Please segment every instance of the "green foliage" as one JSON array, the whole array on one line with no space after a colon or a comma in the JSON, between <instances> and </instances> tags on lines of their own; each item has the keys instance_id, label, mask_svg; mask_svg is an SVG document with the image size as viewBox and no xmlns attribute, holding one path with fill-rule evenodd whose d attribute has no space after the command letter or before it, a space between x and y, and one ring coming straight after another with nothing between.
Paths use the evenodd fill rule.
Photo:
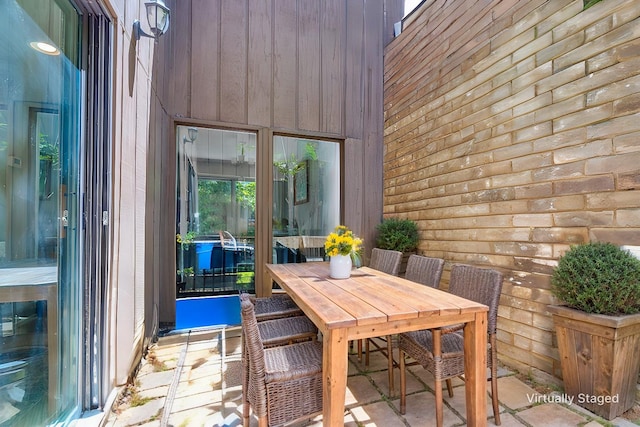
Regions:
<instances>
[{"instance_id":1,"label":"green foliage","mask_svg":"<svg viewBox=\"0 0 640 427\"><path fill-rule=\"evenodd\" d=\"M402 252L410 252L415 250L418 244L419 240L417 225L414 221L408 219L390 218L385 218L377 227L378 234L376 241L376 247L383 249L394 250Z\"/></svg>"},{"instance_id":2,"label":"green foliage","mask_svg":"<svg viewBox=\"0 0 640 427\"><path fill-rule=\"evenodd\" d=\"M225 214L231 202L231 181L200 179L198 182L198 203L200 230L200 234L213 234L219 231L227 228Z\"/></svg>"},{"instance_id":3,"label":"green foliage","mask_svg":"<svg viewBox=\"0 0 640 427\"><path fill-rule=\"evenodd\" d=\"M627 251L620 248L610 243L593 242L571 247L559 260L558 266L554 270L551 280L552 293L568 306L589 313L612 315L640 313L640 261Z\"/></svg>"},{"instance_id":4,"label":"green foliage","mask_svg":"<svg viewBox=\"0 0 640 427\"><path fill-rule=\"evenodd\" d=\"M584 5L583 10L585 10L599 2L603 0L583 0Z\"/></svg>"}]
</instances>

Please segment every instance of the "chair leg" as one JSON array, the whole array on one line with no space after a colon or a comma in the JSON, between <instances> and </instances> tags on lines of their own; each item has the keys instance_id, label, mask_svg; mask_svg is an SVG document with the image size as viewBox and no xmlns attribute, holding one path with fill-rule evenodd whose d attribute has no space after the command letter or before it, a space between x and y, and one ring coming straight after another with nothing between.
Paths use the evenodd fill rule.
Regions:
<instances>
[{"instance_id":1,"label":"chair leg","mask_svg":"<svg viewBox=\"0 0 640 427\"><path fill-rule=\"evenodd\" d=\"M261 416L263 417L258 418L258 426L261 427L268 427L268 422L267 415Z\"/></svg>"},{"instance_id":2,"label":"chair leg","mask_svg":"<svg viewBox=\"0 0 640 427\"><path fill-rule=\"evenodd\" d=\"M357 358L358 362L362 362L362 341L363 340L359 339L357 341Z\"/></svg>"},{"instance_id":3,"label":"chair leg","mask_svg":"<svg viewBox=\"0 0 640 427\"><path fill-rule=\"evenodd\" d=\"M454 396L453 392L452 381L450 378L446 380L446 383L449 397L451 398Z\"/></svg>"},{"instance_id":4,"label":"chair leg","mask_svg":"<svg viewBox=\"0 0 640 427\"><path fill-rule=\"evenodd\" d=\"M386 338L387 342L387 352L388 366L389 388L389 395L390 397L394 396L395 392L394 385L394 362L393 355L392 340L392 336L388 335Z\"/></svg>"},{"instance_id":5,"label":"chair leg","mask_svg":"<svg viewBox=\"0 0 640 427\"><path fill-rule=\"evenodd\" d=\"M436 413L436 423L437 427L443 427L443 403L442 384L442 380L435 379L435 391Z\"/></svg>"},{"instance_id":6,"label":"chair leg","mask_svg":"<svg viewBox=\"0 0 640 427\"><path fill-rule=\"evenodd\" d=\"M400 413L404 415L406 412L406 383L405 360L405 355L403 350L399 349L399 359L400 381Z\"/></svg>"},{"instance_id":7,"label":"chair leg","mask_svg":"<svg viewBox=\"0 0 640 427\"><path fill-rule=\"evenodd\" d=\"M365 339L365 368L368 368L369 366L369 356L370 344L369 339Z\"/></svg>"},{"instance_id":8,"label":"chair leg","mask_svg":"<svg viewBox=\"0 0 640 427\"><path fill-rule=\"evenodd\" d=\"M490 343L489 344L491 348L490 354L491 362L491 386L492 402L495 424L499 426L501 423L499 409L497 379L497 355L496 338L495 334L491 334L489 339Z\"/></svg>"},{"instance_id":9,"label":"chair leg","mask_svg":"<svg viewBox=\"0 0 640 427\"><path fill-rule=\"evenodd\" d=\"M242 369L242 417L243 427L249 427L250 407L247 396L248 390L249 373L248 360L248 356L244 340L244 336L242 336L242 360L243 364Z\"/></svg>"},{"instance_id":10,"label":"chair leg","mask_svg":"<svg viewBox=\"0 0 640 427\"><path fill-rule=\"evenodd\" d=\"M492 377L491 381L492 393L492 401L495 424L500 427L501 423L499 409L498 397L497 394L497 379L496 377Z\"/></svg>"}]
</instances>

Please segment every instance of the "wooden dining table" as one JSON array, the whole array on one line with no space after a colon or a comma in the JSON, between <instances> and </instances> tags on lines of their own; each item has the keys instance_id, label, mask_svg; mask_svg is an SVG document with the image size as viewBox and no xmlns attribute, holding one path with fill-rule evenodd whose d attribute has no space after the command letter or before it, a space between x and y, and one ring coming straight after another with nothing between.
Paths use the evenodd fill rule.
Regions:
<instances>
[{"instance_id":1,"label":"wooden dining table","mask_svg":"<svg viewBox=\"0 0 640 427\"><path fill-rule=\"evenodd\" d=\"M296 303L321 331L323 346L323 426L344 425L344 409L347 384L349 341L454 324L464 323L464 341L467 426L486 426L486 380L487 306L429 287L366 267L353 270L350 279L332 279L329 275L329 265L325 261L293 264L266 264L266 271L270 278L289 294Z\"/></svg>"}]
</instances>

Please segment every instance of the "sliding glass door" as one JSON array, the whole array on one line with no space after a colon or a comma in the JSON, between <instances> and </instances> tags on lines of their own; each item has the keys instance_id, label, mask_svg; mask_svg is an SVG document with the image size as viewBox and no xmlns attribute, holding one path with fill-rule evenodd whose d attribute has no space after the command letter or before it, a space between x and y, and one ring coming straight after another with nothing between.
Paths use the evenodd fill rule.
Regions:
<instances>
[{"instance_id":1,"label":"sliding glass door","mask_svg":"<svg viewBox=\"0 0 640 427\"><path fill-rule=\"evenodd\" d=\"M80 31L81 19L71 3L63 0L39 1L8 0L0 3L0 80L0 384L0 425L33 426L52 423L78 411L78 393L80 370L82 307L79 275L80 203L79 178L80 153L81 75L79 67Z\"/></svg>"}]
</instances>

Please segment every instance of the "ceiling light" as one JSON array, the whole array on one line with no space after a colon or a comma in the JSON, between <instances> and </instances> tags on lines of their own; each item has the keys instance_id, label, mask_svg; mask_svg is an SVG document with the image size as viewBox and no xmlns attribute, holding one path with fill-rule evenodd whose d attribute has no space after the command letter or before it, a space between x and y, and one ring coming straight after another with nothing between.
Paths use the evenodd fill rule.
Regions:
<instances>
[{"instance_id":1,"label":"ceiling light","mask_svg":"<svg viewBox=\"0 0 640 427\"><path fill-rule=\"evenodd\" d=\"M49 43L45 42L31 42L30 45L31 47L39 52L49 55L58 55L60 54L60 50L56 47Z\"/></svg>"}]
</instances>

